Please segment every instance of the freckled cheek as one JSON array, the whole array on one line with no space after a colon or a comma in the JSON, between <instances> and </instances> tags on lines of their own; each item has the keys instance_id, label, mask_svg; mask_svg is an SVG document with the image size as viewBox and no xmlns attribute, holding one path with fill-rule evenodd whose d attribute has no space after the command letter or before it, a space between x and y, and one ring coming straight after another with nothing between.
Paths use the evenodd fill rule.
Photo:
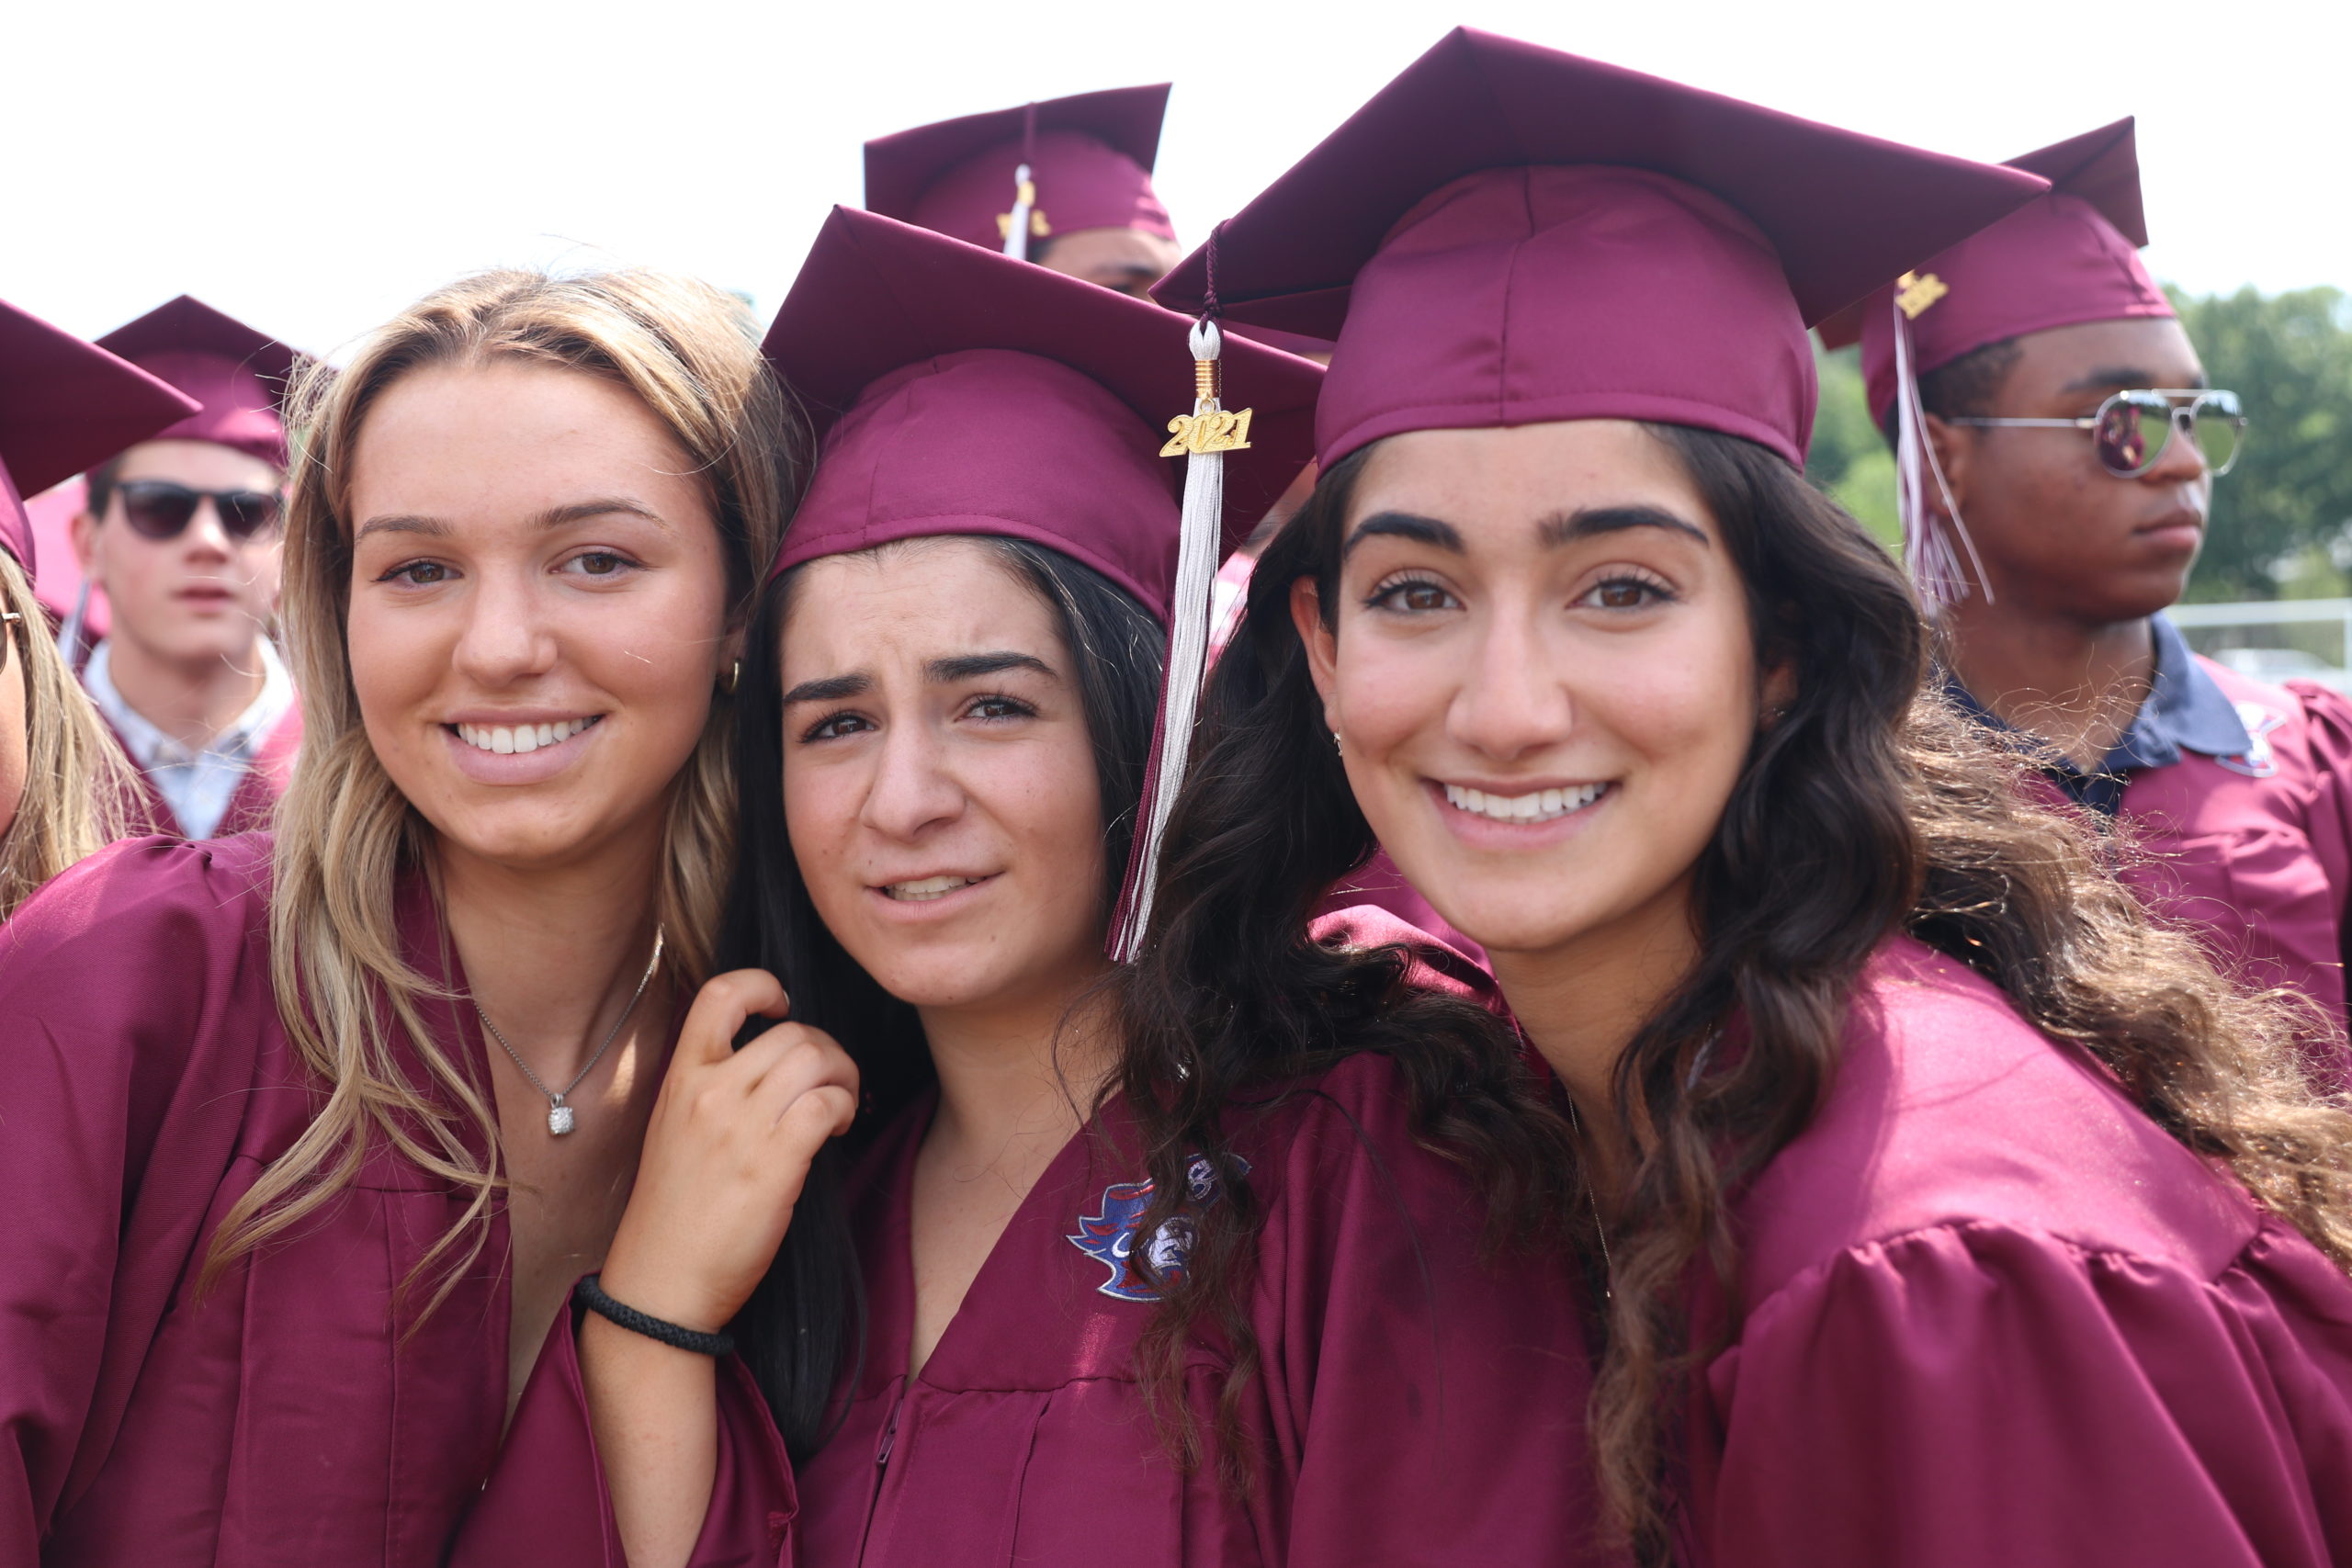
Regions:
<instances>
[{"instance_id":1,"label":"freckled cheek","mask_svg":"<svg viewBox=\"0 0 2352 1568\"><path fill-rule=\"evenodd\" d=\"M1467 638L1423 637L1410 640L1388 638L1366 630L1339 639L1332 707L1333 719L1359 757L1377 760L1420 739L1435 739L1442 732L1450 702L1465 679L1470 660Z\"/></svg>"},{"instance_id":2,"label":"freckled cheek","mask_svg":"<svg viewBox=\"0 0 2352 1568\"><path fill-rule=\"evenodd\" d=\"M968 778L967 788L990 817L1024 848L1029 869L1053 892L1091 899L1102 870L1101 790L1091 750L1082 744L1059 741L1041 748L1010 748L991 757Z\"/></svg>"},{"instance_id":3,"label":"freckled cheek","mask_svg":"<svg viewBox=\"0 0 2352 1568\"><path fill-rule=\"evenodd\" d=\"M1584 663L1566 678L1578 728L1589 736L1611 738L1650 773L1652 788L1696 786L1726 794L1745 757L1756 725L1753 651L1743 638L1713 635L1669 647L1628 645Z\"/></svg>"},{"instance_id":4,"label":"freckled cheek","mask_svg":"<svg viewBox=\"0 0 2352 1568\"><path fill-rule=\"evenodd\" d=\"M404 750L412 743L408 731L430 716L415 711L432 703L450 668L450 641L427 626L395 626L362 604L355 606L346 627L353 688L365 727L380 752L387 749Z\"/></svg>"}]
</instances>

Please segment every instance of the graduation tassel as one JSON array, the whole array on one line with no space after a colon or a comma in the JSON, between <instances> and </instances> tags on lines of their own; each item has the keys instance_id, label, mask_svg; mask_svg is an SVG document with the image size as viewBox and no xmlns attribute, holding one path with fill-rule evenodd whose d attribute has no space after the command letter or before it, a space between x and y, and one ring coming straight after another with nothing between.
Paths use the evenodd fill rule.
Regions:
<instances>
[{"instance_id":1,"label":"graduation tassel","mask_svg":"<svg viewBox=\"0 0 2352 1568\"><path fill-rule=\"evenodd\" d=\"M1032 172L1035 153L1035 106L1033 102L1025 109L1022 163L1015 169L1015 194L1011 211L999 220L1005 227L1002 254L1014 259L1027 261L1029 235L1037 197Z\"/></svg>"},{"instance_id":2,"label":"graduation tassel","mask_svg":"<svg viewBox=\"0 0 2352 1568\"><path fill-rule=\"evenodd\" d=\"M1170 419L1160 456L1186 457L1177 570L1159 720L1120 910L1114 921L1111 956L1122 964L1135 958L1150 917L1155 894L1159 853L1169 815L1184 780L1200 694L1207 671L1211 604L1222 551L1225 453L1246 449L1253 410L1226 411L1220 398L1221 333L1211 315L1204 314L1191 329L1190 344L1195 362L1195 396L1193 413Z\"/></svg>"},{"instance_id":3,"label":"graduation tassel","mask_svg":"<svg viewBox=\"0 0 2352 1568\"><path fill-rule=\"evenodd\" d=\"M1007 225L1003 249L1003 254L1019 260L1026 260L1030 221L1035 200L1035 191L1030 164L1024 162L1015 168L1016 192L1012 209L1005 220Z\"/></svg>"},{"instance_id":4,"label":"graduation tassel","mask_svg":"<svg viewBox=\"0 0 2352 1568\"><path fill-rule=\"evenodd\" d=\"M1903 533L1905 565L1923 601L1931 608L1966 598L1970 586L1952 542L1955 537L1974 569L1974 582L1990 604L1994 596L1989 581L1947 484L1928 433L1913 367L1911 320L1947 291L1935 275L1905 274L1893 300L1897 416L1895 452L1897 506ZM1941 498L1950 537L1928 509L1927 482L1931 478Z\"/></svg>"}]
</instances>

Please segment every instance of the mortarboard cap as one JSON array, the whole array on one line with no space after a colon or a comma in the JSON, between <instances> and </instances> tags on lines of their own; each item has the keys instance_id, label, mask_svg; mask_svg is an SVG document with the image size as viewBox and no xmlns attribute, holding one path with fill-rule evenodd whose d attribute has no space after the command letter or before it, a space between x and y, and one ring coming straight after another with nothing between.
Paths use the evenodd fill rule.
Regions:
<instances>
[{"instance_id":1,"label":"mortarboard cap","mask_svg":"<svg viewBox=\"0 0 2352 1568\"><path fill-rule=\"evenodd\" d=\"M820 442L815 473L786 536L776 570L902 538L965 533L1025 538L1100 570L1165 620L1173 591L1179 531L1178 466L1159 454L1170 414L1190 408L1188 321L1159 307L871 213L835 208L766 336L766 356L806 407ZM1255 411L1249 448L1227 456L1228 549L1277 499L1308 458L1318 366L1235 338L1223 355L1227 384Z\"/></svg>"},{"instance_id":2,"label":"mortarboard cap","mask_svg":"<svg viewBox=\"0 0 2352 1568\"><path fill-rule=\"evenodd\" d=\"M146 371L0 300L0 547L17 559L29 577L36 567L31 529L20 499L35 495L154 434L197 409L196 401Z\"/></svg>"},{"instance_id":3,"label":"mortarboard cap","mask_svg":"<svg viewBox=\"0 0 2352 1568\"><path fill-rule=\"evenodd\" d=\"M1894 312L1901 308L1908 321L1912 374L1922 376L1985 345L2028 333L2091 321L2172 317L2175 312L2136 254L2147 242L2132 117L2011 160L2011 165L2051 180L2052 191L1922 263L1911 274L1821 323L1822 339L1833 349L1859 340L1871 415L1883 426L1898 397Z\"/></svg>"},{"instance_id":4,"label":"mortarboard cap","mask_svg":"<svg viewBox=\"0 0 2352 1568\"><path fill-rule=\"evenodd\" d=\"M1091 93L930 124L865 143L866 209L992 250L1004 250L1020 191L1016 173L1026 163L1034 193L1020 246L1012 254L1025 255L1027 241L1092 228L1133 228L1173 241L1169 217L1151 183L1170 84Z\"/></svg>"},{"instance_id":5,"label":"mortarboard cap","mask_svg":"<svg viewBox=\"0 0 2352 1568\"><path fill-rule=\"evenodd\" d=\"M1612 417L1684 423L1747 437L1800 464L1810 435L1816 389L1806 326L1954 241L2016 209L2045 186L2038 177L1902 147L1565 53L1464 28L1449 34L1227 223L1154 290L1162 302L1197 310L1214 300L1238 321L1339 339L1317 419L1317 457L1327 465L1380 437L1405 431Z\"/></svg>"},{"instance_id":6,"label":"mortarboard cap","mask_svg":"<svg viewBox=\"0 0 2352 1568\"><path fill-rule=\"evenodd\" d=\"M234 448L282 469L288 464L283 404L302 355L262 333L185 294L97 340L100 345L176 387L200 404L198 412L152 438L209 441Z\"/></svg>"}]
</instances>

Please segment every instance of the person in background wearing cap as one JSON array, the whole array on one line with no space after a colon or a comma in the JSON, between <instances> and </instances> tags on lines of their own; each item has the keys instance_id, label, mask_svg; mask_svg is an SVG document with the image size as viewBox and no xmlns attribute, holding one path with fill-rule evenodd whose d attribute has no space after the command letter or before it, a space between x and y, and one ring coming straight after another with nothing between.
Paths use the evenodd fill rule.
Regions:
<instances>
[{"instance_id":1,"label":"person in background wearing cap","mask_svg":"<svg viewBox=\"0 0 2352 1568\"><path fill-rule=\"evenodd\" d=\"M2272 687L2195 655L2162 611L2180 597L2202 541L2214 482L2235 461L2243 423L2235 393L2210 388L2196 350L2135 250L2146 240L2132 121L2127 118L2013 161L2055 184L2051 195L1942 253L1824 327L1833 346L1860 337L1872 412L1897 449L1914 573L1937 609L1951 696L1996 731L2023 739L2056 790L2083 809L2127 827L2127 874L2160 910L2197 927L2221 965L2256 985L2295 987L2327 1015L2306 1041L2307 1066L2330 1086L2352 1087L2345 1043L2346 904L2352 897L2352 702L2309 682Z\"/></svg>"},{"instance_id":2,"label":"person in background wearing cap","mask_svg":"<svg viewBox=\"0 0 2352 1568\"><path fill-rule=\"evenodd\" d=\"M868 141L864 148L867 209L1140 298L1181 255L1169 215L1151 184L1170 84L1091 93L931 124Z\"/></svg>"},{"instance_id":3,"label":"person in background wearing cap","mask_svg":"<svg viewBox=\"0 0 2352 1568\"><path fill-rule=\"evenodd\" d=\"M2037 176L1917 152L1546 50L1464 30L1443 40L1223 228L1214 278L1196 254L1163 284L1162 298L1339 333L1317 414L1318 491L1261 561L1241 637L1219 664L1157 938L1137 972L1203 1032L1263 1004L1235 959L1266 940L1263 913L1319 886L1376 835L1414 886L1486 950L1505 1001L1559 1079L1589 1187L1577 1253L1608 1290L1591 1429L1602 1490L1640 1561L1700 1566L2319 1568L2352 1556L2352 1116L2301 1086L2288 1018L2234 987L2106 871L2095 830L2028 795L2023 764L1932 692L1926 628L1901 570L1801 474L1816 396L1806 325L2045 189ZM1340 821L1320 857L1272 852Z\"/></svg>"},{"instance_id":4,"label":"person in background wearing cap","mask_svg":"<svg viewBox=\"0 0 2352 1568\"><path fill-rule=\"evenodd\" d=\"M30 523L19 500L78 470L95 457L185 416L193 405L169 385L0 300L0 922L48 879L121 834L120 807L131 783L114 746L59 651L34 591L36 557Z\"/></svg>"},{"instance_id":5,"label":"person in background wearing cap","mask_svg":"<svg viewBox=\"0 0 2352 1568\"><path fill-rule=\"evenodd\" d=\"M109 635L87 652L81 679L142 780L132 808L142 830L200 840L265 826L289 777L303 730L295 688L267 634L278 590L288 436L279 406L299 361L291 349L185 295L98 340L103 347L184 391L199 409L159 434L112 456L89 475L87 507L74 521L72 536L85 584L105 590L110 609ZM67 620L66 648L80 659L79 613Z\"/></svg>"},{"instance_id":6,"label":"person in background wearing cap","mask_svg":"<svg viewBox=\"0 0 2352 1568\"><path fill-rule=\"evenodd\" d=\"M1190 486L1181 530L1164 413L1189 379L1186 320L867 213L836 210L769 334L772 360L830 428L757 625L745 702L743 849L729 950L762 965L707 986L688 1023L581 1342L595 1442L564 1377L537 1381L469 1540L484 1565L534 1542L577 1562L616 1562L605 1510L580 1490L601 1456L630 1568L743 1561L915 1565L981 1558L1033 1563L1571 1563L1596 1517L1577 1465L1586 1359L1563 1259L1524 1249L1482 1263L1478 1178L1498 1181L1538 1230L1565 1205L1563 1132L1535 1111L1514 1043L1476 1003L1410 983L1409 931L1374 911L1309 938L1305 899L1259 958L1296 982L1291 1007L1245 1018L1182 1055L1166 1055L1137 999L1105 991L1106 951L1146 918L1129 864L1148 865L1154 707L1168 624L1171 694L1202 664L1210 576L1230 536ZM1237 340L1223 345L1224 384L1252 407L1250 445L1219 458L1243 516L1267 504L1305 459L1317 367ZM846 1111L844 1052L867 1103L843 1149L808 1157ZM730 1055L749 1017L792 1017ZM568 1429L571 1484L548 1460Z\"/></svg>"},{"instance_id":7,"label":"person in background wearing cap","mask_svg":"<svg viewBox=\"0 0 2352 1568\"><path fill-rule=\"evenodd\" d=\"M439 1568L483 1485L551 1322L610 1240L685 999L709 972L732 841L731 702L744 616L770 566L797 473L785 402L733 299L710 287L645 272L563 277L503 271L448 285L369 335L337 378L315 378L288 514L287 646L310 705L311 733L272 832L119 843L55 877L0 930L0 1185L13 1204L0 1257L0 1562L56 1568L255 1568L291 1562Z\"/></svg>"}]
</instances>

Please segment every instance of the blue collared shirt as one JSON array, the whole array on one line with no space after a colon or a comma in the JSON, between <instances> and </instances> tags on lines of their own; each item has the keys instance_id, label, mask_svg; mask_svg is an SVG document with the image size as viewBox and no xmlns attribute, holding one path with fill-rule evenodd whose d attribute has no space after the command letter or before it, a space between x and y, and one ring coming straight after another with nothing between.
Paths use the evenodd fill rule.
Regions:
<instances>
[{"instance_id":1,"label":"blue collared shirt","mask_svg":"<svg viewBox=\"0 0 2352 1568\"><path fill-rule=\"evenodd\" d=\"M2155 660L2150 692L2129 727L2096 769L2086 773L2056 751L2042 748L2046 772L2076 803L2110 817L2119 810L2129 774L2136 770L2170 766L2180 762L2184 750L2213 757L2245 756L2255 750L2255 742L2233 703L2196 660L2177 628L2160 613L2150 618ZM1949 671L1944 676L1946 694L1965 711L1995 729L2017 733L1970 693Z\"/></svg>"}]
</instances>

